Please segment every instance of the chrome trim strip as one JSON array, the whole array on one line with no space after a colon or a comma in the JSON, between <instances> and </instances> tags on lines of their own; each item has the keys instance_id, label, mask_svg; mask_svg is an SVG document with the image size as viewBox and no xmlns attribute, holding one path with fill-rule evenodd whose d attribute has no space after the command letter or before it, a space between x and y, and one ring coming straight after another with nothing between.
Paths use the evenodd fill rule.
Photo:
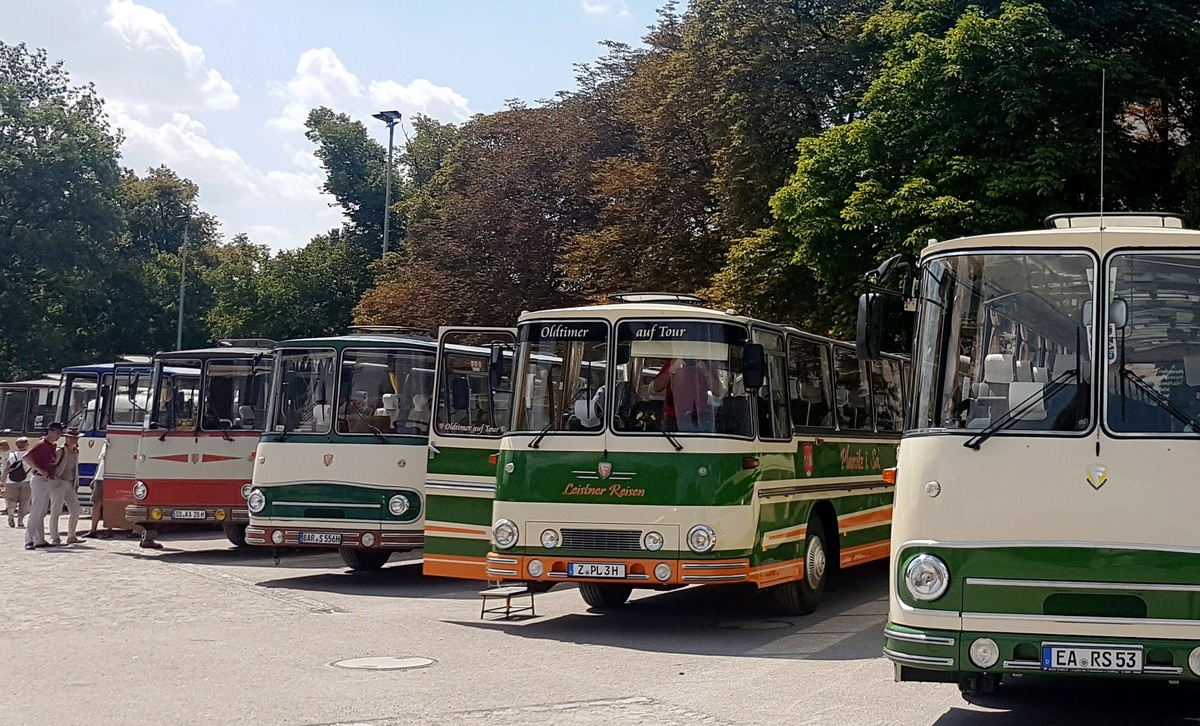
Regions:
<instances>
[{"instance_id":1,"label":"chrome trim strip","mask_svg":"<svg viewBox=\"0 0 1200 726\"><path fill-rule=\"evenodd\" d=\"M380 509L383 505L370 504L348 503L310 502L277 501L271 503L272 505L285 506L318 507L343 508L374 509Z\"/></svg>"},{"instance_id":2,"label":"chrome trim strip","mask_svg":"<svg viewBox=\"0 0 1200 726\"><path fill-rule=\"evenodd\" d=\"M1188 554L1200 554L1200 547L1194 547L1171 545L1157 545L1134 543L1060 541L1044 540L1005 541L951 542L931 540L911 540L893 549L898 552L910 547L937 547L957 549L968 548L1024 548L1033 547L1128 550L1156 552L1170 552Z\"/></svg>"},{"instance_id":3,"label":"chrome trim strip","mask_svg":"<svg viewBox=\"0 0 1200 726\"><path fill-rule=\"evenodd\" d=\"M690 563L683 563L682 569L687 570L691 569L710 570L748 568L748 563L718 563L712 564Z\"/></svg>"},{"instance_id":4,"label":"chrome trim strip","mask_svg":"<svg viewBox=\"0 0 1200 726\"><path fill-rule=\"evenodd\" d=\"M494 557L489 555L486 559L487 563L491 563L515 565L518 564L518 560L514 558L510 558Z\"/></svg>"},{"instance_id":5,"label":"chrome trim strip","mask_svg":"<svg viewBox=\"0 0 1200 726\"><path fill-rule=\"evenodd\" d=\"M1160 675L1181 675L1183 671L1182 667L1166 666L1143 665L1143 674Z\"/></svg>"},{"instance_id":6,"label":"chrome trim strip","mask_svg":"<svg viewBox=\"0 0 1200 726\"><path fill-rule=\"evenodd\" d=\"M736 575L715 575L711 576L689 575L682 576L681 580L688 582L726 582L743 581L747 579L748 575L744 574Z\"/></svg>"},{"instance_id":7,"label":"chrome trim strip","mask_svg":"<svg viewBox=\"0 0 1200 726\"><path fill-rule=\"evenodd\" d=\"M1012 660L1014 661L1004 661L1002 665L1004 669L1015 670L1041 670L1041 663L1038 661Z\"/></svg>"},{"instance_id":8,"label":"chrome trim strip","mask_svg":"<svg viewBox=\"0 0 1200 726\"><path fill-rule=\"evenodd\" d=\"M490 484L443 481L434 481L430 480L425 483L425 490L436 489L454 491L488 492L495 493L495 484Z\"/></svg>"},{"instance_id":9,"label":"chrome trim strip","mask_svg":"<svg viewBox=\"0 0 1200 726\"><path fill-rule=\"evenodd\" d=\"M1109 583L1089 581L1074 582L1070 581L1030 580L1020 580L993 578L973 578L969 577L964 580L967 585L1025 587L1038 587L1068 589L1097 590L1135 590L1200 593L1200 585L1178 585L1154 583Z\"/></svg>"},{"instance_id":10,"label":"chrome trim strip","mask_svg":"<svg viewBox=\"0 0 1200 726\"><path fill-rule=\"evenodd\" d=\"M956 638L940 636L933 636L916 633L906 633L895 631L885 627L883 631L886 638L896 640L926 645L947 646L952 646L956 645Z\"/></svg>"},{"instance_id":11,"label":"chrome trim strip","mask_svg":"<svg viewBox=\"0 0 1200 726\"><path fill-rule=\"evenodd\" d=\"M902 654L884 647L883 652L886 657L894 662L905 665L920 666L936 666L950 668L954 666L954 658L948 658Z\"/></svg>"},{"instance_id":12,"label":"chrome trim strip","mask_svg":"<svg viewBox=\"0 0 1200 726\"><path fill-rule=\"evenodd\" d=\"M759 489L756 495L760 498L771 498L796 494L839 491L856 491L866 489L892 489L880 479L875 481L854 483L850 482L844 483L835 483L820 485L792 485L771 488Z\"/></svg>"},{"instance_id":13,"label":"chrome trim strip","mask_svg":"<svg viewBox=\"0 0 1200 726\"><path fill-rule=\"evenodd\" d=\"M486 570L486 574L491 575L505 575L514 577L518 574L516 570L499 570L488 567Z\"/></svg>"},{"instance_id":14,"label":"chrome trim strip","mask_svg":"<svg viewBox=\"0 0 1200 726\"><path fill-rule=\"evenodd\" d=\"M899 606L902 611L915 615L937 617L952 618L955 620L960 620L963 614L958 611L949 611L922 609L913 607L896 598L893 602Z\"/></svg>"},{"instance_id":15,"label":"chrome trim strip","mask_svg":"<svg viewBox=\"0 0 1200 726\"><path fill-rule=\"evenodd\" d=\"M1017 621L1028 620L1050 622L1113 625L1144 625L1189 626L1200 628L1200 620L1186 619L1138 618L1105 617L1089 616L1065 616L1030 614L963 612L961 616L964 620L968 618L1012 620ZM1086 647L1093 647L1097 644L1090 644L1083 644ZM1130 647L1128 646L1114 646L1118 647Z\"/></svg>"},{"instance_id":16,"label":"chrome trim strip","mask_svg":"<svg viewBox=\"0 0 1200 726\"><path fill-rule=\"evenodd\" d=\"M639 574L627 574L624 579L643 580L648 580L650 575Z\"/></svg>"}]
</instances>

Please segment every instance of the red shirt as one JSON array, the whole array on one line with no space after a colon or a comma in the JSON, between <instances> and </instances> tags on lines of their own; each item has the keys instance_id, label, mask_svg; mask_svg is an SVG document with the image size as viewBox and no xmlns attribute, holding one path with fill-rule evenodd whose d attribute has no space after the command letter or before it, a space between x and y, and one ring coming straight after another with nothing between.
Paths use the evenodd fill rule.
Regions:
<instances>
[{"instance_id":1,"label":"red shirt","mask_svg":"<svg viewBox=\"0 0 1200 726\"><path fill-rule=\"evenodd\" d=\"M56 444L49 442L43 438L33 445L26 453L26 460L35 465L44 472L53 472L57 461L57 449Z\"/></svg>"},{"instance_id":2,"label":"red shirt","mask_svg":"<svg viewBox=\"0 0 1200 726\"><path fill-rule=\"evenodd\" d=\"M677 417L679 412L698 414L708 409L708 394L712 386L707 368L694 363L684 365L672 376L670 368L673 361L669 358L656 377L656 382L666 384L663 411L665 416Z\"/></svg>"}]
</instances>

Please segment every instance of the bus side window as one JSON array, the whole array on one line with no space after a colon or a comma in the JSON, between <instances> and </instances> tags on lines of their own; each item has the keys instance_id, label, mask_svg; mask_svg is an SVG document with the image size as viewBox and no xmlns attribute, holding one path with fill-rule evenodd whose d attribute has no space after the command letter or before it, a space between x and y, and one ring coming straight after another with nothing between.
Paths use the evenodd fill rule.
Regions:
<instances>
[{"instance_id":1,"label":"bus side window","mask_svg":"<svg viewBox=\"0 0 1200 726\"><path fill-rule=\"evenodd\" d=\"M789 343L789 376L792 420L796 430L810 430L816 428L832 430L834 426L830 390L830 360L828 347L821 343L800 338L792 338Z\"/></svg>"},{"instance_id":2,"label":"bus side window","mask_svg":"<svg viewBox=\"0 0 1200 726\"><path fill-rule=\"evenodd\" d=\"M900 361L885 358L870 364L872 394L876 419L876 430L880 432L897 432L902 430L903 403L901 378L902 372Z\"/></svg>"},{"instance_id":3,"label":"bus side window","mask_svg":"<svg viewBox=\"0 0 1200 726\"><path fill-rule=\"evenodd\" d=\"M754 334L755 340L764 346L767 357L767 375L765 384L758 392L760 437L766 439L777 439L790 438L788 415L787 365L784 351L782 335L755 329Z\"/></svg>"},{"instance_id":4,"label":"bus side window","mask_svg":"<svg viewBox=\"0 0 1200 726\"><path fill-rule=\"evenodd\" d=\"M28 389L16 389L3 392L3 399L0 403L0 431L19 433L23 431L28 399Z\"/></svg>"},{"instance_id":5,"label":"bus side window","mask_svg":"<svg viewBox=\"0 0 1200 726\"><path fill-rule=\"evenodd\" d=\"M868 404L870 394L868 380L863 374L863 367L854 350L840 345L834 347L835 391L835 409L840 430L865 431L874 431L871 408Z\"/></svg>"}]
</instances>

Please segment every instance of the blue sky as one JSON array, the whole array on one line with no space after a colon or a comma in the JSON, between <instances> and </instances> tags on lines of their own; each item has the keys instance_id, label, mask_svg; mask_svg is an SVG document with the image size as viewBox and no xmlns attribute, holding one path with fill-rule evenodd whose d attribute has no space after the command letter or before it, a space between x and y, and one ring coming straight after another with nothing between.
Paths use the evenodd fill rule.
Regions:
<instances>
[{"instance_id":1,"label":"blue sky","mask_svg":"<svg viewBox=\"0 0 1200 726\"><path fill-rule=\"evenodd\" d=\"M323 178L301 125L309 108L324 104L363 120L384 144L387 131L369 113L394 108L409 116L418 111L452 123L501 108L507 98L535 100L574 86L573 64L595 60L602 52L598 42L609 39L637 45L663 0L340 0L0 0L0 41L46 48L52 58L63 59L75 82L93 82L109 103L110 118L126 135L123 164L139 171L164 163L201 185L201 207L220 218L226 238L240 231L275 249L299 247L314 235L340 224L340 214L318 190Z\"/></svg>"}]
</instances>

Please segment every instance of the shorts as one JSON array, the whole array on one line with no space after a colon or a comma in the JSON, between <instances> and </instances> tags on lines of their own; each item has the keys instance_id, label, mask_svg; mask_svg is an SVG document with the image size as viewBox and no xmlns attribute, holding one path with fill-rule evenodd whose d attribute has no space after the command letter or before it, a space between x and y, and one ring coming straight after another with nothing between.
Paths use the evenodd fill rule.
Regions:
<instances>
[{"instance_id":1,"label":"shorts","mask_svg":"<svg viewBox=\"0 0 1200 726\"><path fill-rule=\"evenodd\" d=\"M104 479L96 479L91 482L91 502L94 507L98 502L102 502L103 496L103 491Z\"/></svg>"}]
</instances>

